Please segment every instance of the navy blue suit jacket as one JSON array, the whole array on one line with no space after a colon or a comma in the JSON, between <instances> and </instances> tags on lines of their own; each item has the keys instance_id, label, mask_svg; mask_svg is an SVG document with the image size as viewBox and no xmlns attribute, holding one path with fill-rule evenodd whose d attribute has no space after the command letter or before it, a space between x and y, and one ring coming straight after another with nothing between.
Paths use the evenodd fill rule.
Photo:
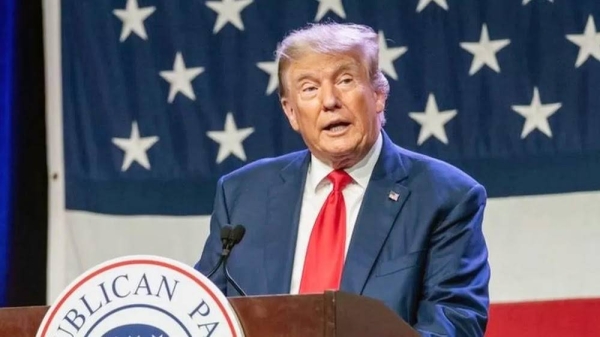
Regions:
<instances>
[{"instance_id":1,"label":"navy blue suit jacket","mask_svg":"<svg viewBox=\"0 0 600 337\"><path fill-rule=\"evenodd\" d=\"M393 144L383 130L383 147L364 196L350 244L343 272L341 290L381 300L424 336L483 336L487 322L489 301L488 288L490 274L487 249L482 230L486 193L483 187L464 173L446 163L403 149ZM301 203L310 154L307 150L276 158L259 160L225 176L219 180L211 223L210 234L196 269L206 274L216 265L221 251L220 226L242 224L247 228L245 238L233 251L228 264L231 275L249 295L289 293ZM211 278L227 296L238 296L235 290L226 284L223 273L217 273ZM398 195L397 201L390 198L390 191Z\"/></svg>"}]
</instances>

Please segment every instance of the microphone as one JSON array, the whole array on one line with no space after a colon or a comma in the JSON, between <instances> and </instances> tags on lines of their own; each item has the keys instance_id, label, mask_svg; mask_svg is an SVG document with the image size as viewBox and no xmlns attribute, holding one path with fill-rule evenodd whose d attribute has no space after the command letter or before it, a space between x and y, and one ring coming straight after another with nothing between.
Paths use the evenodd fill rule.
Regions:
<instances>
[{"instance_id":1,"label":"microphone","mask_svg":"<svg viewBox=\"0 0 600 337\"><path fill-rule=\"evenodd\" d=\"M216 272L223 262L226 257L227 256L228 256L231 249L231 247L227 248L227 247L229 244L230 239L229 238L231 235L232 231L232 227L227 225L221 228L220 236L222 244L222 251L221 256L216 266L211 270L207 276L207 278L209 278ZM227 254L226 252L225 254L226 250L227 249Z\"/></svg>"},{"instance_id":2,"label":"microphone","mask_svg":"<svg viewBox=\"0 0 600 337\"><path fill-rule=\"evenodd\" d=\"M217 264L209 273L206 278L210 278L219 268L222 264L225 273L226 279L235 289L239 294L243 296L247 296L245 292L241 289L237 283L231 276L228 270L227 266L227 262L231 252L234 246L238 244L243 238L246 230L244 226L240 225L237 225L233 228L227 225L221 228L220 236L222 244L222 250L221 255Z\"/></svg>"},{"instance_id":3,"label":"microphone","mask_svg":"<svg viewBox=\"0 0 600 337\"><path fill-rule=\"evenodd\" d=\"M226 256L224 262L228 259L230 253L234 246L238 244L242 239L245 233L245 227L241 225L236 225L233 229L228 232L227 240L222 239L225 231L221 231L221 236L223 244L223 249L222 256Z\"/></svg>"},{"instance_id":4,"label":"microphone","mask_svg":"<svg viewBox=\"0 0 600 337\"><path fill-rule=\"evenodd\" d=\"M246 230L244 226L240 225L236 225L230 233L230 241L228 246L222 254L227 254L223 260L223 266L225 273L226 278L241 296L247 296L246 294L237 283L231 276L227 267L228 258L230 253L234 246L240 242L244 236Z\"/></svg>"}]
</instances>

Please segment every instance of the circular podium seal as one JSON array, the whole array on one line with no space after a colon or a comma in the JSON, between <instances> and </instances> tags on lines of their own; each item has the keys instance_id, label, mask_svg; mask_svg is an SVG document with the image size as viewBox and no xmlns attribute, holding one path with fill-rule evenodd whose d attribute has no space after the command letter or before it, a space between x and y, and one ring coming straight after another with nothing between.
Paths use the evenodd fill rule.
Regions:
<instances>
[{"instance_id":1,"label":"circular podium seal","mask_svg":"<svg viewBox=\"0 0 600 337\"><path fill-rule=\"evenodd\" d=\"M49 309L38 330L36 337L198 337L243 337L243 330L235 312L227 299L217 287L203 275L191 267L177 261L161 257L140 255L112 259L89 270L72 282L61 294Z\"/></svg>"}]
</instances>

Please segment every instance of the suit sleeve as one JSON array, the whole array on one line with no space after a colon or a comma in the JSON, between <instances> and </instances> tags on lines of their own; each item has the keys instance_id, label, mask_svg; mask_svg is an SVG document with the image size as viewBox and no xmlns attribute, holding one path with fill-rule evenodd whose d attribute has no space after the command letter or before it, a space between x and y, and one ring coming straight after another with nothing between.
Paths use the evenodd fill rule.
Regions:
<instances>
[{"instance_id":1,"label":"suit sleeve","mask_svg":"<svg viewBox=\"0 0 600 337\"><path fill-rule=\"evenodd\" d=\"M220 238L220 232L221 228L229 223L224 190L223 185L223 177L217 183L216 194L210 221L210 232L203 249L200 260L196 264L194 268L206 276L218 264L222 249L222 244ZM227 297L227 285L225 275L221 267L210 279Z\"/></svg>"},{"instance_id":2,"label":"suit sleeve","mask_svg":"<svg viewBox=\"0 0 600 337\"><path fill-rule=\"evenodd\" d=\"M429 242L430 246L423 287L423 295L417 314L417 324L413 327L423 336L429 337L440 336L452 336L471 337L484 336L488 318L489 302L488 288L490 273L487 248L482 230L482 224L486 199L485 189L480 185L476 185L464 195L458 203L432 231Z\"/></svg>"}]
</instances>

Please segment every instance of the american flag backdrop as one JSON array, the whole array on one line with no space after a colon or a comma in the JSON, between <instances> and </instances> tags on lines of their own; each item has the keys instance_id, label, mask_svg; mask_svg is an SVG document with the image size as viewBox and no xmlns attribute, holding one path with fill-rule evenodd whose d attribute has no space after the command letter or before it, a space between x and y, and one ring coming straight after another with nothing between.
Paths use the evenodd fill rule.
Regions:
<instances>
[{"instance_id":1,"label":"american flag backdrop","mask_svg":"<svg viewBox=\"0 0 600 337\"><path fill-rule=\"evenodd\" d=\"M95 0L44 0L47 68L48 130L50 177L50 243L48 273L48 298L50 302L77 276L94 265L117 256L142 253L171 257L191 265L198 260L206 237L217 178L254 160L305 148L300 137L291 130L279 105L274 50L286 33L309 23L329 20L367 24L379 32L380 66L391 85L385 130L401 146L450 162L473 176L485 186L490 198L483 224L490 251L492 308L488 336L600 336L600 214L600 0Z\"/></svg>"}]
</instances>

